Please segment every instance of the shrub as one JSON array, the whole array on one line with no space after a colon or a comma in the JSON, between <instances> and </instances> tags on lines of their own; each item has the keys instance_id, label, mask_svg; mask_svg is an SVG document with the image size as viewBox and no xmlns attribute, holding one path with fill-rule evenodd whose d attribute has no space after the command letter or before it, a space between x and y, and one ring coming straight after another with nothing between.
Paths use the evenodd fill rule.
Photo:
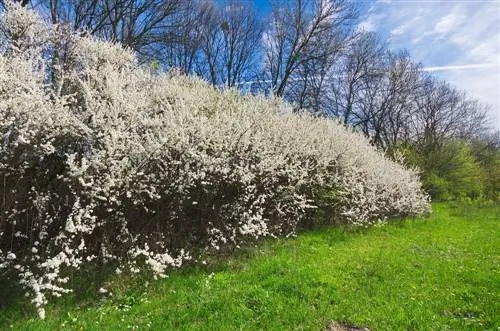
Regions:
<instances>
[{"instance_id":1,"label":"shrub","mask_svg":"<svg viewBox=\"0 0 500 331\"><path fill-rule=\"evenodd\" d=\"M70 291L67 281L71 271L89 263L107 264L122 272L137 272L146 266L159 275L200 253L238 245L261 237L292 234L317 206L328 205L328 211L338 221L362 225L381 218L419 214L430 209L415 172L387 159L360 135L347 130L334 121L302 113L294 116L290 107L278 99L242 96L236 91L217 91L201 80L178 75L153 73L137 64L132 53L122 47L77 34L67 35L62 27L44 26L35 14L11 3L0 24L4 36L0 61L0 129L2 133L0 156L0 270L19 278L43 318L48 293L57 296ZM335 194L325 195L325 189L335 189Z\"/></svg>"},{"instance_id":2,"label":"shrub","mask_svg":"<svg viewBox=\"0 0 500 331\"><path fill-rule=\"evenodd\" d=\"M489 141L487 139L472 141L470 147L475 160L480 167L481 171L481 177L483 185L483 195L485 199L496 202L500 201L500 138L498 135L490 138Z\"/></svg>"},{"instance_id":3,"label":"shrub","mask_svg":"<svg viewBox=\"0 0 500 331\"><path fill-rule=\"evenodd\" d=\"M491 154L483 158L483 162L479 162L477 157L474 154L473 146L468 142L458 139L443 141L443 145L426 152L419 153L418 147L407 147L402 150L408 163L419 167L423 172L422 179L424 188L434 200L452 200L475 199L487 197L491 199L494 193L490 193L495 185L495 176L490 176L495 173L494 158Z\"/></svg>"}]
</instances>

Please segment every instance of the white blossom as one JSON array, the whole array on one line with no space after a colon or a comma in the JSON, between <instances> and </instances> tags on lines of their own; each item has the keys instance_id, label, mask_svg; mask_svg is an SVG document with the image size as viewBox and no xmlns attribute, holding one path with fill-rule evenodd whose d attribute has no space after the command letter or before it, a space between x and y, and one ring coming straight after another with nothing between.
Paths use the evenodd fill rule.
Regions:
<instances>
[{"instance_id":1,"label":"white blossom","mask_svg":"<svg viewBox=\"0 0 500 331\"><path fill-rule=\"evenodd\" d=\"M360 134L350 131L331 119L293 113L290 106L276 98L242 96L236 91L218 91L200 79L170 74L152 74L140 66L130 49L78 34L61 35L65 30L46 25L32 12L13 2L8 2L9 9L0 15L0 29L18 37L18 42L7 35L0 48L0 178L16 178L4 192L9 195L1 209L8 225L0 235L0 269L9 269L18 276L19 282L27 291L41 318L50 295L58 296L70 292L68 277L71 272L99 260L114 266L116 273L137 273L147 268L160 278L202 253L199 249L216 250L239 246L262 237L293 236L298 225L311 211L328 202L335 219L364 226L392 216L414 215L430 211L428 198L422 191L417 172L387 158ZM66 64L53 67L49 54L64 41ZM63 78L64 85L49 79L52 70ZM12 238L21 243L12 248ZM50 186L38 178L50 179Z\"/></svg>"}]
</instances>

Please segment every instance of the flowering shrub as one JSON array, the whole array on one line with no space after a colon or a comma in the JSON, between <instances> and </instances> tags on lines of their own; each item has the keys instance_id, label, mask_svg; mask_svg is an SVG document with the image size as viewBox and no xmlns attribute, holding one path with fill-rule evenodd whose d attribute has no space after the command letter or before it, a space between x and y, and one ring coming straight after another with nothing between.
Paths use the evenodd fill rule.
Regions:
<instances>
[{"instance_id":1,"label":"flowering shrub","mask_svg":"<svg viewBox=\"0 0 500 331\"><path fill-rule=\"evenodd\" d=\"M359 134L352 132L330 119L314 117L305 113L296 115L281 100L239 95L238 91L217 91L201 80L178 75L152 73L137 64L131 52L119 46L76 34L66 34L62 26L46 26L31 12L10 3L1 20L0 93L0 272L14 274L28 291L42 318L48 294L58 296L69 291L68 274L88 263L103 263L116 267L118 272L137 272L146 267L161 277L170 267L177 267L199 253L238 245L261 237L292 234L319 207L326 207L335 220L363 225L385 217L411 215L429 211L428 199L422 192L417 174L386 158ZM325 190L334 198L324 199Z\"/></svg>"}]
</instances>

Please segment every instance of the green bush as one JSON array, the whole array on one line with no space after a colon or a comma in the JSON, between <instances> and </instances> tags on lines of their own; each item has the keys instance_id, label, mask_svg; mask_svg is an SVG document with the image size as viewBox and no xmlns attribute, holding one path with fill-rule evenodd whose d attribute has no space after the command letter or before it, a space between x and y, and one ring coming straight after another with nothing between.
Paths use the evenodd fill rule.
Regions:
<instances>
[{"instance_id":1,"label":"green bush","mask_svg":"<svg viewBox=\"0 0 500 331\"><path fill-rule=\"evenodd\" d=\"M484 197L488 200L495 201L500 201L500 151L494 143L489 143L485 141L478 141L471 142L472 153L479 164L481 168L482 180L484 184L483 193Z\"/></svg>"},{"instance_id":2,"label":"green bush","mask_svg":"<svg viewBox=\"0 0 500 331\"><path fill-rule=\"evenodd\" d=\"M440 146L429 150L424 146L405 144L400 146L398 150L403 154L407 164L420 168L424 188L434 201L458 200L463 201L470 199L475 200L485 200L498 201L500 197L500 151L482 141L469 142L458 139L446 141Z\"/></svg>"}]
</instances>

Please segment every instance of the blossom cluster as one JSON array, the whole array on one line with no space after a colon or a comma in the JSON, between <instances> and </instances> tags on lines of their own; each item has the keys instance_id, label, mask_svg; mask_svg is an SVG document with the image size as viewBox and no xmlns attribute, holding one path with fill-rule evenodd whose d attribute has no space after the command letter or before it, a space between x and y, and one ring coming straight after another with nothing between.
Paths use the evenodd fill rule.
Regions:
<instances>
[{"instance_id":1,"label":"blossom cluster","mask_svg":"<svg viewBox=\"0 0 500 331\"><path fill-rule=\"evenodd\" d=\"M69 34L60 26L47 26L31 12L14 3L8 3L8 8L0 20L0 132L0 272L15 275L27 290L43 319L49 294L58 296L71 290L68 275L91 262L112 265L118 271L135 273L146 267L159 276L200 254L240 245L262 237L291 235L320 208L326 208L332 221L364 225L388 217L420 214L429 211L428 197L422 192L417 172L388 159L361 135L330 119L295 112L278 98L243 96L235 90L215 90L202 80L171 73L159 74L139 65L128 49L81 34Z\"/></svg>"}]
</instances>

